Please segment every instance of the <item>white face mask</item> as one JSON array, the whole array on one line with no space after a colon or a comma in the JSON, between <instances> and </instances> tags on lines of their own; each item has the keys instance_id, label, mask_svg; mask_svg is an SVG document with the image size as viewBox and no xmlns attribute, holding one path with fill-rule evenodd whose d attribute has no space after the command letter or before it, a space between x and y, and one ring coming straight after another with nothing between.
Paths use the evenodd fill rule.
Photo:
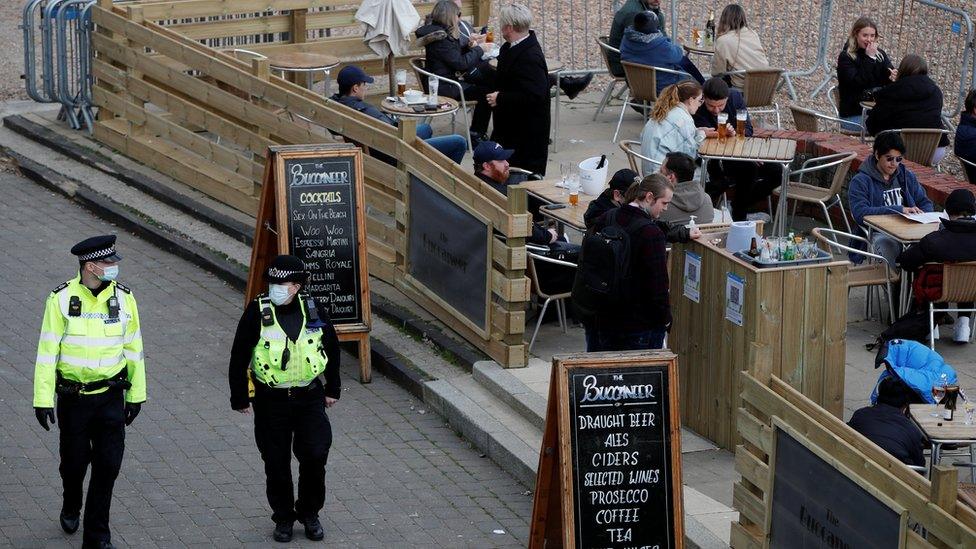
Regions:
<instances>
[{"instance_id":1,"label":"white face mask","mask_svg":"<svg viewBox=\"0 0 976 549\"><path fill-rule=\"evenodd\" d=\"M103 273L99 277L100 280L105 281L111 281L116 279L119 273L119 269L118 265L111 265L103 268Z\"/></svg>"},{"instance_id":2,"label":"white face mask","mask_svg":"<svg viewBox=\"0 0 976 549\"><path fill-rule=\"evenodd\" d=\"M285 284L269 284L269 299L276 305L283 305L291 296L290 287Z\"/></svg>"}]
</instances>

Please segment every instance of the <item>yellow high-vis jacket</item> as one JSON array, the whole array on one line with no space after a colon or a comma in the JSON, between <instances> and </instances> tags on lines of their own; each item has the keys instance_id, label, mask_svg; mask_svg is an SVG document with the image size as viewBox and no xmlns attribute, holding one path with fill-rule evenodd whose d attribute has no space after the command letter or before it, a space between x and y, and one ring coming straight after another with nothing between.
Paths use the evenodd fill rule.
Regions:
<instances>
[{"instance_id":1,"label":"yellow high-vis jacket","mask_svg":"<svg viewBox=\"0 0 976 549\"><path fill-rule=\"evenodd\" d=\"M82 284L79 275L52 291L47 300L39 340L35 366L33 407L53 408L57 373L66 379L82 383L90 383L113 378L126 368L126 379L132 384L124 396L127 403L143 403L146 399L146 380L142 338L136 300L128 288L113 281L96 296ZM109 300L113 295L117 297L119 308L117 319L113 319L109 313ZM92 394L109 390L104 387L82 393ZM73 307L72 297L77 298Z\"/></svg>"}]
</instances>

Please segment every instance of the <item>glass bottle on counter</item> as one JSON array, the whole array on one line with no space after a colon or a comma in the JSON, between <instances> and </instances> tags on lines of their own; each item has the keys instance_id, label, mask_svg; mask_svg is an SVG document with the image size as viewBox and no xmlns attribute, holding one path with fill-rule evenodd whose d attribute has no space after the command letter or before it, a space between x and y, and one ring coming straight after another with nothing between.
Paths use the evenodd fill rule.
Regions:
<instances>
[{"instance_id":1,"label":"glass bottle on counter","mask_svg":"<svg viewBox=\"0 0 976 549\"><path fill-rule=\"evenodd\" d=\"M706 24L706 34L705 41L707 46L712 46L714 43L716 31L714 11L713 9L710 13L709 18Z\"/></svg>"}]
</instances>

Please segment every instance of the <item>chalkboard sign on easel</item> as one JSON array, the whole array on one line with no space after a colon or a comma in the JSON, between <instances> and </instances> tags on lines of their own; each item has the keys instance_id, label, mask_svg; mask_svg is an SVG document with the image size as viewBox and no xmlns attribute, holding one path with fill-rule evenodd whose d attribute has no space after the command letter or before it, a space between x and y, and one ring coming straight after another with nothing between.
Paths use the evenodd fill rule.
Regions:
<instances>
[{"instance_id":1,"label":"chalkboard sign on easel","mask_svg":"<svg viewBox=\"0 0 976 549\"><path fill-rule=\"evenodd\" d=\"M553 358L546 424L540 457L529 548L643 547L682 548L684 543L680 447L680 419L677 400L676 356L665 350L618 353L583 353Z\"/></svg>"},{"instance_id":2,"label":"chalkboard sign on easel","mask_svg":"<svg viewBox=\"0 0 976 549\"><path fill-rule=\"evenodd\" d=\"M361 149L350 144L322 144L270 147L258 216L246 296L248 302L265 289L264 274L268 262L279 253L293 254L303 260L311 276L305 289L326 310L335 326L340 341L356 341L359 347L361 381L368 382L371 376L369 338L370 316Z\"/></svg>"}]
</instances>

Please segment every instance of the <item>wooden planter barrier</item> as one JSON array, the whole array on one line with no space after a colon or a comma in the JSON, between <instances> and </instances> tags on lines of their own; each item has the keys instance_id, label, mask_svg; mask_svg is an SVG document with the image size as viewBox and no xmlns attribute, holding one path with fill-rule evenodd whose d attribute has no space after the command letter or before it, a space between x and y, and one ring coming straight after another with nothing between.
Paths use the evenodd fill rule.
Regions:
<instances>
[{"instance_id":1,"label":"wooden planter barrier","mask_svg":"<svg viewBox=\"0 0 976 549\"><path fill-rule=\"evenodd\" d=\"M738 372L752 370L751 345L758 342L768 354L775 374L838 417L843 414L847 303L847 260L785 268L758 269L735 257L724 249L725 232L706 234L698 241L674 245L670 255L670 272L673 324L669 336L669 346L677 354L681 380L682 424L727 449L733 449L736 443L735 424L740 390ZM741 326L726 318L727 278L730 273L742 281ZM684 284L687 253L699 257L699 295L697 303L685 295Z\"/></svg>"},{"instance_id":2,"label":"wooden planter barrier","mask_svg":"<svg viewBox=\"0 0 976 549\"><path fill-rule=\"evenodd\" d=\"M772 374L767 352L755 345L750 355L755 358L753 373L741 373L742 405L737 412L737 426L743 442L735 448L735 468L742 478L733 487L733 505L740 514L731 531L731 546L736 549L757 549L765 547L799 546L799 540L793 539L790 544L775 543L774 525L788 519L789 501L776 493L777 483L788 482L788 464L776 463L775 456L785 431L799 444L801 450L817 456L820 466L828 475L817 477L822 481L820 489L807 492L840 509L855 510L849 515L828 513L825 519L797 504L794 511L800 518L799 531L825 535L848 544L823 546L869 546L837 535L843 530L859 536L890 535L897 533L890 547L918 548L976 546L976 512L957 499L958 471L951 467L938 466L932 482L905 465L849 427L840 419L801 394L787 382ZM884 513L855 507L847 500L850 492L902 518L893 529L870 528L868 524L884 519ZM848 485L849 492L829 489L832 481ZM919 534L927 530L928 540Z\"/></svg>"},{"instance_id":3,"label":"wooden planter barrier","mask_svg":"<svg viewBox=\"0 0 976 549\"><path fill-rule=\"evenodd\" d=\"M257 210L267 146L335 142L334 134L401 160L395 167L367 155L364 159L365 191L369 214L366 221L370 274L396 286L506 368L525 366L527 354L523 339L525 309L529 296L524 239L531 232L524 191L515 190L506 198L415 137L415 124L405 121L399 130L269 73L267 60L244 62L151 21L176 17L198 17L257 10L331 6L339 3L315 0L185 0L177 2L137 3L114 6L110 0L102 0L93 8L94 100L100 111L93 135L99 141L230 206L254 216ZM410 232L408 197L412 174L445 198L484 221L485 229L494 236L485 245L482 279L486 280L483 314L464 313L432 288L410 276L407 248Z\"/></svg>"}]
</instances>

